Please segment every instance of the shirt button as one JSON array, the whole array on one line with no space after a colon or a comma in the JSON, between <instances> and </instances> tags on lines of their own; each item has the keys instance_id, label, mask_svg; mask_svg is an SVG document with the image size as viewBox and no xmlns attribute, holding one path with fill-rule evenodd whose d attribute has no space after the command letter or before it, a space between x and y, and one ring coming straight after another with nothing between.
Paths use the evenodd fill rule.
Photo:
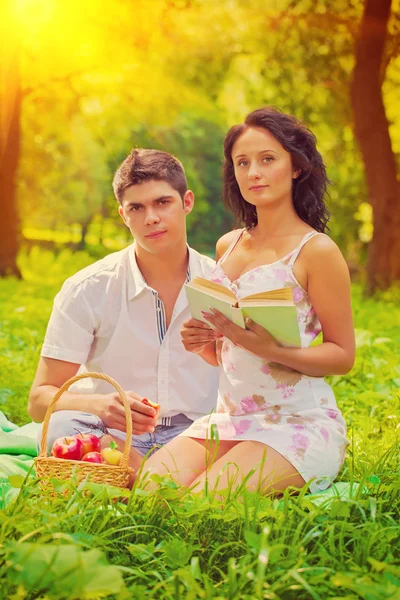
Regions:
<instances>
[{"instance_id":1,"label":"shirt button","mask_svg":"<svg viewBox=\"0 0 400 600\"><path fill-rule=\"evenodd\" d=\"M161 380L160 382L162 386L163 385L165 384L165 380Z\"/></svg>"}]
</instances>

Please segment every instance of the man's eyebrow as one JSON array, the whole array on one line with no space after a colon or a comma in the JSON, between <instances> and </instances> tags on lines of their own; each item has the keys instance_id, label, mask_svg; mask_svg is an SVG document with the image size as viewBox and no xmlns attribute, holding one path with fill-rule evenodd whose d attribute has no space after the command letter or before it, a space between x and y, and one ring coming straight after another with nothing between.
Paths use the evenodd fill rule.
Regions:
<instances>
[{"instance_id":1,"label":"man's eyebrow","mask_svg":"<svg viewBox=\"0 0 400 600\"><path fill-rule=\"evenodd\" d=\"M131 200L127 202L127 206L129 207L132 206L136 206L140 207L144 205L142 202L134 201L135 200ZM156 203L162 200L171 198L173 196L169 195L163 195L161 196L156 198L151 201L152 203Z\"/></svg>"},{"instance_id":2,"label":"man's eyebrow","mask_svg":"<svg viewBox=\"0 0 400 600\"><path fill-rule=\"evenodd\" d=\"M276 151L274 151L271 149L264 149L266 150L259 151L258 154L262 154L268 152L272 153L276 153ZM245 157L248 155L244 154L239 154L232 157L235 159Z\"/></svg>"},{"instance_id":3,"label":"man's eyebrow","mask_svg":"<svg viewBox=\"0 0 400 600\"><path fill-rule=\"evenodd\" d=\"M166 194L168 195L163 195L153 200L153 203L156 202L166 199L168 199L172 197L172 195L170 194Z\"/></svg>"}]
</instances>

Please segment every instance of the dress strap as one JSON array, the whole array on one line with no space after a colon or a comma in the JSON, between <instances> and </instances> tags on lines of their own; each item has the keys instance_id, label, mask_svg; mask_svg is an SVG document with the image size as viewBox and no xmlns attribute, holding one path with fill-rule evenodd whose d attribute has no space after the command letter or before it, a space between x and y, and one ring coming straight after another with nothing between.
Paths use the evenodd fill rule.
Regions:
<instances>
[{"instance_id":1,"label":"dress strap","mask_svg":"<svg viewBox=\"0 0 400 600\"><path fill-rule=\"evenodd\" d=\"M300 243L293 251L290 256L290 258L287 264L292 268L301 250L306 243L313 237L317 235L320 235L320 233L316 231L311 231L304 236Z\"/></svg>"},{"instance_id":2,"label":"dress strap","mask_svg":"<svg viewBox=\"0 0 400 600\"><path fill-rule=\"evenodd\" d=\"M238 233L234 238L232 242L223 255L219 260L219 264L223 264L221 263L226 259L236 246L243 235L244 229L240 229Z\"/></svg>"}]
</instances>

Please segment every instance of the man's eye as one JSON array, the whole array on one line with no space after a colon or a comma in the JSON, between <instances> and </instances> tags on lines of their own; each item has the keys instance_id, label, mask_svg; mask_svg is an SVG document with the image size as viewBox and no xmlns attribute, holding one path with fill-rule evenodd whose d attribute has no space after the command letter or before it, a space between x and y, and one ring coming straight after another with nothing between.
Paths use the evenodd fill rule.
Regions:
<instances>
[{"instance_id":1,"label":"man's eye","mask_svg":"<svg viewBox=\"0 0 400 600\"><path fill-rule=\"evenodd\" d=\"M164 205L168 204L170 202L167 200L161 200L160 199L159 204Z\"/></svg>"}]
</instances>

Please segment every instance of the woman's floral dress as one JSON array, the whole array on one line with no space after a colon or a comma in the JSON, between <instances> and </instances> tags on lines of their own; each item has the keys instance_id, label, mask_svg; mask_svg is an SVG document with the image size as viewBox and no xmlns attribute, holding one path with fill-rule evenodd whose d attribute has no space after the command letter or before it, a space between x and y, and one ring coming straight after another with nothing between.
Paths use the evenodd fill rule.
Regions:
<instances>
[{"instance_id":1,"label":"woman's floral dress","mask_svg":"<svg viewBox=\"0 0 400 600\"><path fill-rule=\"evenodd\" d=\"M290 462L306 481L310 481L310 491L324 490L332 483L343 463L348 442L346 438L346 426L331 388L322 377L310 377L279 364L267 361L235 345L225 337L217 341L217 355L221 370L216 411L195 421L182 435L201 439L212 438L211 426L217 427L219 440L248 440L261 442L276 450ZM293 297L297 310L302 346L307 347L321 331L321 326L307 293L296 280L292 268L301 249L317 232L308 233L297 247L285 257L271 264L263 265L250 270L232 282L222 268L222 264L238 242L243 232L241 231L224 255L216 265L211 275L211 280L230 288L239 299L248 295L288 286L292 289Z\"/></svg>"}]
</instances>

